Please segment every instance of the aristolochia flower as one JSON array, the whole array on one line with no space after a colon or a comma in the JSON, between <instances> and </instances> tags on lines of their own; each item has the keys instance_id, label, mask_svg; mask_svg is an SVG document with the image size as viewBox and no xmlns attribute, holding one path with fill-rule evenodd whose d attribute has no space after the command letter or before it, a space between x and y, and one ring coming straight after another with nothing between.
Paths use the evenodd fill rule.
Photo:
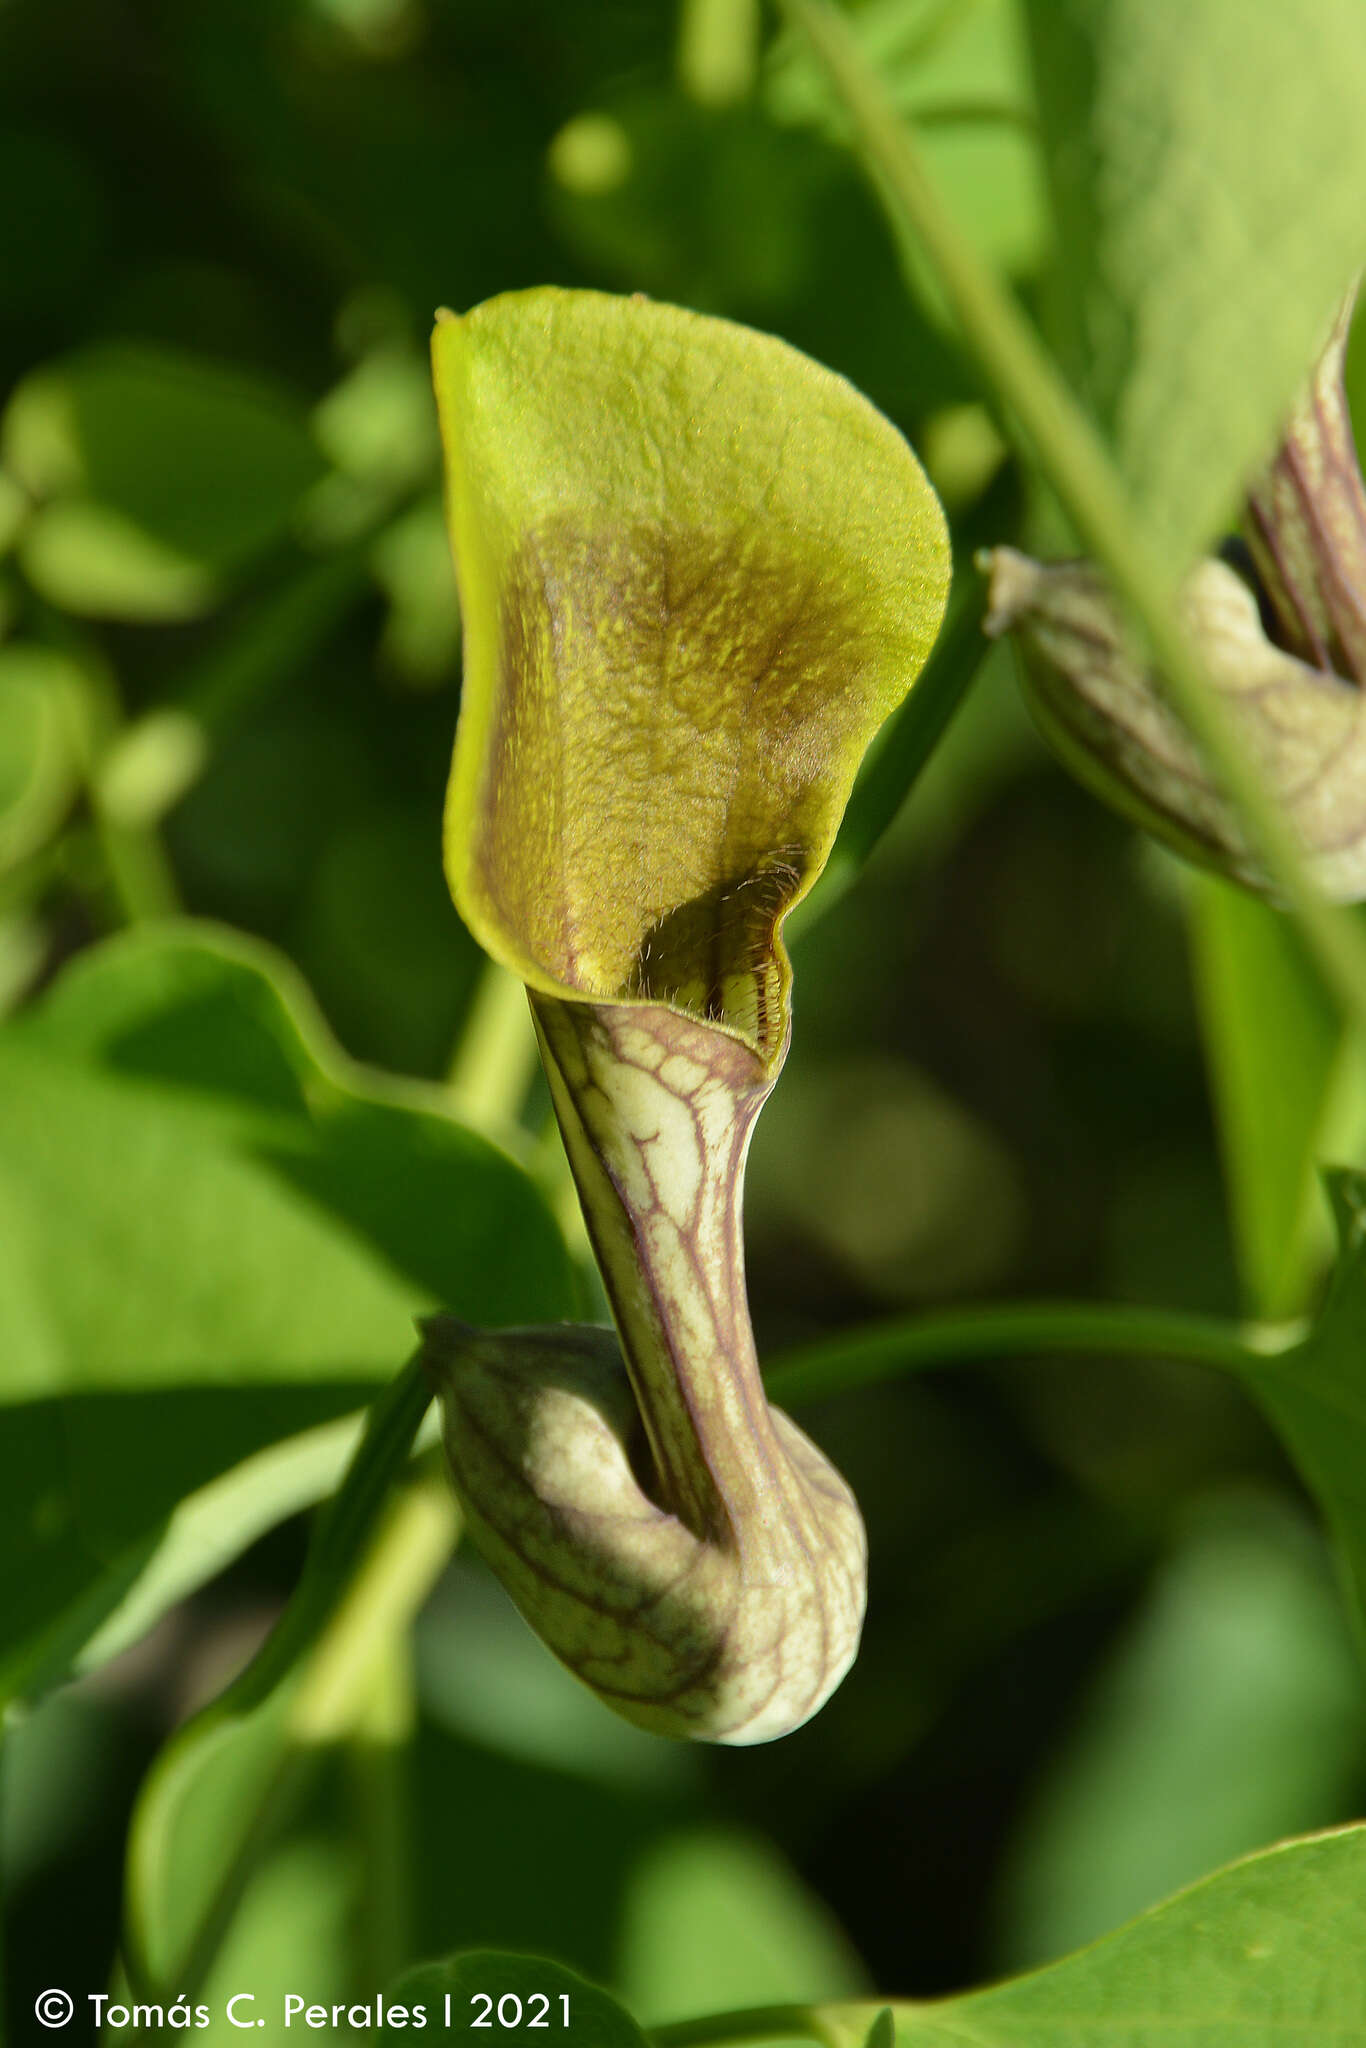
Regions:
<instances>
[{"instance_id":1,"label":"aristolochia flower","mask_svg":"<svg viewBox=\"0 0 1366 2048\"><path fill-rule=\"evenodd\" d=\"M740 1200L749 1137L788 1048L790 976L781 923L821 872L863 751L925 662L945 601L949 562L941 510L913 455L891 426L845 383L779 342L721 321L642 301L547 289L511 295L436 326L434 356L465 637L464 689L448 800L445 862L458 909L479 941L528 985L554 1104L620 1338L596 1329L477 1333L437 1318L430 1335L452 1472L475 1537L530 1622L569 1667L626 1717L663 1733L748 1743L785 1733L816 1710L854 1658L864 1606L865 1540L854 1498L818 1449L764 1398L745 1298Z\"/></svg>"},{"instance_id":2,"label":"aristolochia flower","mask_svg":"<svg viewBox=\"0 0 1366 2048\"><path fill-rule=\"evenodd\" d=\"M1180 594L1183 620L1247 752L1298 834L1307 864L1326 894L1345 902L1366 898L1366 500L1342 381L1351 304L1344 308L1272 462L1248 495L1247 532L1256 571L1255 589L1222 560L1198 563ZM1006 547L983 558L990 575L987 633L1015 631L1025 651L1027 690L1040 727L1081 780L1182 850L1258 890L1267 885L1238 822L1128 634L1122 616L1099 573L1086 562L1041 565ZM1259 596L1271 618L1273 633L1263 624Z\"/></svg>"}]
</instances>

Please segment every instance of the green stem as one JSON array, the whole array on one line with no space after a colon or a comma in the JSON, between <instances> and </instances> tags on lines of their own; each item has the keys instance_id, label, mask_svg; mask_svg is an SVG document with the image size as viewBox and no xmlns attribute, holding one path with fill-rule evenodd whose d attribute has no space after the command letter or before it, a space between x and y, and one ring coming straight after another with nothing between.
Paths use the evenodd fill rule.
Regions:
<instances>
[{"instance_id":1,"label":"green stem","mask_svg":"<svg viewBox=\"0 0 1366 2048\"><path fill-rule=\"evenodd\" d=\"M412 1646L405 1633L393 1633L374 1658L369 1699L357 1721L349 1746L348 1777L362 1847L361 1904L354 1918L359 1963L357 1979L365 1989L381 1990L396 1978L410 1959L413 1916L410 1877L412 1867L410 1753L417 1718ZM449 1491L442 1477L442 1506L449 1513ZM414 1554L420 1549L416 1528L408 1546ZM444 1549L437 1559L437 1569L445 1562Z\"/></svg>"},{"instance_id":2,"label":"green stem","mask_svg":"<svg viewBox=\"0 0 1366 2048\"><path fill-rule=\"evenodd\" d=\"M118 824L102 812L96 796L94 802L97 837L113 896L125 921L132 926L174 916L182 908L170 863L155 829Z\"/></svg>"},{"instance_id":3,"label":"green stem","mask_svg":"<svg viewBox=\"0 0 1366 2048\"><path fill-rule=\"evenodd\" d=\"M1174 706L1194 737L1213 777L1237 810L1258 856L1293 914L1325 982L1345 1009L1366 1024L1366 942L1350 917L1325 901L1311 882L1295 840L1239 743L1172 608L1180 565L1165 560L1146 535L1106 450L1022 313L961 233L925 171L918 147L863 58L844 20L822 0L779 0L785 14L804 32L853 125L862 155L897 233L911 236L926 259L1000 403L1008 427L1050 482L1085 546L1102 566L1141 627Z\"/></svg>"},{"instance_id":4,"label":"green stem","mask_svg":"<svg viewBox=\"0 0 1366 2048\"><path fill-rule=\"evenodd\" d=\"M459 1112L478 1122L513 1122L519 1117L538 1064L537 1044L523 982L491 959L483 967L448 1074L448 1084Z\"/></svg>"},{"instance_id":5,"label":"green stem","mask_svg":"<svg viewBox=\"0 0 1366 2048\"><path fill-rule=\"evenodd\" d=\"M116 680L85 637L74 636L66 622L60 622L53 636L55 645L72 647L87 670L87 683L74 707L74 739L88 800L92 829L108 888L125 923L134 925L175 915L181 907L173 871L156 828L122 821L103 802L100 775L109 752L127 730Z\"/></svg>"},{"instance_id":6,"label":"green stem","mask_svg":"<svg viewBox=\"0 0 1366 2048\"><path fill-rule=\"evenodd\" d=\"M181 1729L158 1758L141 1796L129 1840L124 1951L129 1982L144 1996L161 1981L168 1996L193 1995L211 1967L251 1874L270 1845L320 1745L345 1731L347 1712L363 1685L383 1627L401 1626L413 1610L411 1579L427 1558L430 1514L419 1525L421 1489L413 1489L399 1510L379 1528L393 1484L404 1466L432 1395L420 1353L373 1405L369 1423L342 1486L320 1520L300 1582L281 1621L254 1660L226 1692ZM228 1735L307 1659L306 1672L290 1713L291 1746L284 1751L225 1860L210 1898L171 1970L161 1980L150 1965L145 1906L166 1883L158 1861L164 1855L176 1802L209 1750Z\"/></svg>"},{"instance_id":7,"label":"green stem","mask_svg":"<svg viewBox=\"0 0 1366 2048\"><path fill-rule=\"evenodd\" d=\"M1132 1307L1041 1302L973 1308L891 1320L786 1353L764 1377L768 1394L781 1402L803 1402L862 1387L899 1374L963 1363L990 1363L1012 1358L1080 1355L1185 1362L1242 1376L1296 1343L1303 1333L1298 1325L1260 1334L1212 1317Z\"/></svg>"},{"instance_id":8,"label":"green stem","mask_svg":"<svg viewBox=\"0 0 1366 2048\"><path fill-rule=\"evenodd\" d=\"M454 1531L454 1505L443 1477L410 1488L394 1506L338 1611L303 1670L298 1691L290 1707L283 1745L260 1789L195 1928L161 1987L163 1997L195 1997L207 1979L253 1875L285 1828L314 1779L326 1747L358 1733L365 1739L375 1698L377 1670L392 1653L449 1555ZM369 1928L368 1957L389 1975L388 1958L379 1953L401 1942L401 1906L391 1898L386 1904L387 1929ZM382 1988L379 1982L363 1979L360 1987L369 1992Z\"/></svg>"},{"instance_id":9,"label":"green stem","mask_svg":"<svg viewBox=\"0 0 1366 2048\"><path fill-rule=\"evenodd\" d=\"M340 1605L368 1547L392 1487L403 1468L433 1395L420 1352L374 1403L366 1429L343 1483L321 1518L301 1579L282 1620L251 1664L225 1695L205 1712L240 1714L261 1703L319 1638Z\"/></svg>"}]
</instances>

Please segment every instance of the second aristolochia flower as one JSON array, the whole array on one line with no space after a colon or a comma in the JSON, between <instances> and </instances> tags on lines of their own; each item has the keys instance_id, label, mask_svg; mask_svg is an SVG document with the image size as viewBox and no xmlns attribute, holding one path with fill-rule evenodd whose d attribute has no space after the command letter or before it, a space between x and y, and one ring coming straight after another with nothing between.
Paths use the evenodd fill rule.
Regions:
<instances>
[{"instance_id":1,"label":"second aristolochia flower","mask_svg":"<svg viewBox=\"0 0 1366 2048\"><path fill-rule=\"evenodd\" d=\"M784 1733L815 1711L854 1657L864 1604L864 1536L853 1497L825 1458L764 1396L746 1307L740 1212L748 1139L788 1048L790 979L781 922L821 873L863 751L923 665L943 611L949 564L942 514L917 462L895 430L845 383L774 339L666 306L550 289L511 295L437 326L433 352L448 467L448 503L465 626L465 683L447 810L446 868L460 913L484 946L528 984L557 1114L621 1342L600 1331L471 1332L438 1318L428 1348L442 1388L448 1457L475 1536L528 1618L567 1665L627 1717L661 1732L745 1743Z\"/></svg>"},{"instance_id":2,"label":"second aristolochia flower","mask_svg":"<svg viewBox=\"0 0 1366 2048\"><path fill-rule=\"evenodd\" d=\"M1198 562L1180 592L1181 619L1229 713L1232 729L1298 836L1306 866L1326 895L1346 902L1366 899L1366 500L1342 376L1352 307L1344 306L1271 463L1247 495L1247 535L1256 567L1255 588L1220 559ZM1258 890L1268 886L1239 821L1162 692L1101 575L1086 561L1042 565L1004 546L982 558L991 576L986 632L1014 631L1024 648L1027 695L1043 733L1081 780L1187 854Z\"/></svg>"}]
</instances>

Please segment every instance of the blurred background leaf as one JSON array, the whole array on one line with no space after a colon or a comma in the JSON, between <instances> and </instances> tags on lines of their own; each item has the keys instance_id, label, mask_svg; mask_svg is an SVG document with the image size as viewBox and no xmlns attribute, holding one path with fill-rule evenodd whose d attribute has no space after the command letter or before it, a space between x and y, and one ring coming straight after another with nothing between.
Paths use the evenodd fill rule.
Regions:
<instances>
[{"instance_id":1,"label":"blurred background leaf","mask_svg":"<svg viewBox=\"0 0 1366 2048\"><path fill-rule=\"evenodd\" d=\"M1199 1876L1264 1844L1328 1823L1349 1804L1364 1768L1362 1678L1322 1549L1306 1525L1283 1527L1284 1508L1272 1498L1217 1496L1202 1504L1154 1580L1141 1612L1108 1658L1053 1770L1042 1782L1005 1865L1001 1899L1001 1962L1016 1969L1078 1949Z\"/></svg>"}]
</instances>

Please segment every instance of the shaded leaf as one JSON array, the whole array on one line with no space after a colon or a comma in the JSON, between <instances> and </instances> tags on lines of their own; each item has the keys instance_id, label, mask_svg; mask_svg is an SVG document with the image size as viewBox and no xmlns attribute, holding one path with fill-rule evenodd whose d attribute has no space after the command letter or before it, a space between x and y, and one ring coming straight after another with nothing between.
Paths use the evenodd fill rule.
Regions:
<instances>
[{"instance_id":1,"label":"shaded leaf","mask_svg":"<svg viewBox=\"0 0 1366 2048\"><path fill-rule=\"evenodd\" d=\"M409 1351L412 1315L445 1304L489 1325L563 1312L570 1297L567 1260L546 1204L520 1165L449 1115L442 1090L367 1073L339 1055L294 973L269 949L201 926L118 939L75 962L40 1005L0 1033L7 1112L0 1134L0 1192L14 1201L13 1226L2 1234L17 1280L0 1296L11 1318L0 1400L93 1388L349 1378L374 1385Z\"/></svg>"},{"instance_id":2,"label":"shaded leaf","mask_svg":"<svg viewBox=\"0 0 1366 2048\"><path fill-rule=\"evenodd\" d=\"M347 1415L271 1444L177 1503L146 1566L127 1597L85 1645L77 1662L79 1670L94 1669L139 1639L165 1612L213 1577L259 1537L289 1517L334 1493L354 1454L361 1431L361 1417Z\"/></svg>"}]
</instances>

